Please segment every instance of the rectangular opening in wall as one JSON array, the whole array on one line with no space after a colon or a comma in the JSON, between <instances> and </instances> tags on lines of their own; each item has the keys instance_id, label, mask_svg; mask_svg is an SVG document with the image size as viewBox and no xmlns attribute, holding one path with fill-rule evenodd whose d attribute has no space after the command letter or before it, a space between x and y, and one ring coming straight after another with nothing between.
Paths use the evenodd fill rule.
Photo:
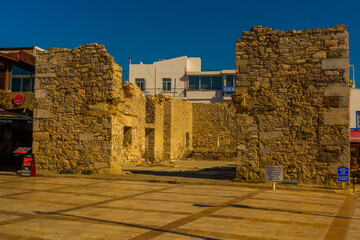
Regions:
<instances>
[{"instance_id":1,"label":"rectangular opening in wall","mask_svg":"<svg viewBox=\"0 0 360 240\"><path fill-rule=\"evenodd\" d=\"M124 126L124 133L123 142L123 146L128 147L126 146L131 146L132 142L132 127L128 127Z\"/></svg>"}]
</instances>

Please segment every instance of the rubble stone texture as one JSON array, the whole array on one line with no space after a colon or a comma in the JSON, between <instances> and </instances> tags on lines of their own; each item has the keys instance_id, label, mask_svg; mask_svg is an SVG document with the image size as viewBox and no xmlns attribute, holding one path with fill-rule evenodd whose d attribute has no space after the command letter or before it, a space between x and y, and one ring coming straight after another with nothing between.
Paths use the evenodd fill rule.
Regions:
<instances>
[{"instance_id":1,"label":"rubble stone texture","mask_svg":"<svg viewBox=\"0 0 360 240\"><path fill-rule=\"evenodd\" d=\"M240 165L237 170L237 178L245 180L258 181L264 181L265 165L278 165L284 167L284 178L304 183L336 185L337 166L349 166L349 79L348 75L349 55L348 34L344 25L338 25L324 29L312 29L300 31L282 31L260 26L253 27L250 32L242 32L242 38L236 41L236 60L237 84L236 93L232 95L237 110L237 150L238 160Z\"/></svg>"},{"instance_id":2,"label":"rubble stone texture","mask_svg":"<svg viewBox=\"0 0 360 240\"><path fill-rule=\"evenodd\" d=\"M134 85L121 82L121 69L107 52L104 46L95 44L89 44L73 49L63 49L57 48L39 53L36 63L35 98L33 133L33 148L37 161L37 167L50 170L71 169L80 171L85 170L91 170L104 173L120 173L121 165L126 162L140 162L143 156L145 148L145 125L145 101L141 95L141 91Z\"/></svg>"},{"instance_id":3,"label":"rubble stone texture","mask_svg":"<svg viewBox=\"0 0 360 240\"><path fill-rule=\"evenodd\" d=\"M152 162L156 162L163 159L178 159L183 157L192 150L193 112L192 103L172 98L166 95L160 94L154 96L148 95L146 103L146 134L147 158Z\"/></svg>"},{"instance_id":4,"label":"rubble stone texture","mask_svg":"<svg viewBox=\"0 0 360 240\"><path fill-rule=\"evenodd\" d=\"M233 103L193 103L193 147L192 158L196 159L219 160L223 160L236 159L236 110Z\"/></svg>"}]
</instances>

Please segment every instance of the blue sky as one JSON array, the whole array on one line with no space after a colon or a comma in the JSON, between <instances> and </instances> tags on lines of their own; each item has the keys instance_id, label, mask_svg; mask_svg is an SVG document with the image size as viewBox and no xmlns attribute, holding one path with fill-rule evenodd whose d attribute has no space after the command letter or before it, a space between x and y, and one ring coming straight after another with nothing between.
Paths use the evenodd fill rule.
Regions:
<instances>
[{"instance_id":1,"label":"blue sky","mask_svg":"<svg viewBox=\"0 0 360 240\"><path fill-rule=\"evenodd\" d=\"M350 64L354 64L360 88L360 20L358 19L360 6L359 1L305 0L300 1L254 0L191 1L187 0L179 1L135 1L120 1L66 0L56 1L50 0L44 1L0 0L3 21L0 42L0 47L12 47L37 46L46 49L51 47L72 48L88 43L104 44L115 60L124 70L128 70L128 57L132 57L134 63L151 63L161 58L172 58L186 55L192 57L201 57L203 70L235 69L235 40L241 38L241 31L249 31L252 26L260 25L282 30L300 30L308 28L322 28L345 23L348 27L350 42Z\"/></svg>"}]
</instances>

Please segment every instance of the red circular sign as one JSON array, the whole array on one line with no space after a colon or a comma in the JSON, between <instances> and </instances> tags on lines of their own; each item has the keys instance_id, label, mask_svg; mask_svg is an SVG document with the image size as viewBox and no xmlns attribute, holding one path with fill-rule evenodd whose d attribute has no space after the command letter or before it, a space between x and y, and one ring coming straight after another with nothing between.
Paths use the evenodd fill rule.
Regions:
<instances>
[{"instance_id":1,"label":"red circular sign","mask_svg":"<svg viewBox=\"0 0 360 240\"><path fill-rule=\"evenodd\" d=\"M15 104L20 105L24 102L25 98L23 94L22 93L19 93L15 94L15 95L13 99Z\"/></svg>"}]
</instances>

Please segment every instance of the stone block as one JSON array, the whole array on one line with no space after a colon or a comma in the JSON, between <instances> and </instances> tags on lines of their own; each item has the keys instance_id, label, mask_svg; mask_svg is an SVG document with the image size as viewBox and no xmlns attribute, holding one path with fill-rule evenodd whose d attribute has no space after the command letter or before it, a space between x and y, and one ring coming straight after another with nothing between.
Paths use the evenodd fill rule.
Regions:
<instances>
[{"instance_id":1,"label":"stone block","mask_svg":"<svg viewBox=\"0 0 360 240\"><path fill-rule=\"evenodd\" d=\"M46 98L46 90L42 89L38 89L37 91L35 88L35 98L39 99L43 99Z\"/></svg>"},{"instance_id":2,"label":"stone block","mask_svg":"<svg viewBox=\"0 0 360 240\"><path fill-rule=\"evenodd\" d=\"M313 55L312 57L316 59L325 59L326 57L326 52L325 51L322 51L318 52L314 54Z\"/></svg>"},{"instance_id":3,"label":"stone block","mask_svg":"<svg viewBox=\"0 0 360 240\"><path fill-rule=\"evenodd\" d=\"M333 58L331 59L322 59L321 68L321 69L325 70L338 69L344 69L344 70L349 68L349 62L348 58Z\"/></svg>"},{"instance_id":4,"label":"stone block","mask_svg":"<svg viewBox=\"0 0 360 240\"><path fill-rule=\"evenodd\" d=\"M79 134L79 140L84 141L90 141L94 140L94 133L81 133L83 134Z\"/></svg>"},{"instance_id":5,"label":"stone block","mask_svg":"<svg viewBox=\"0 0 360 240\"><path fill-rule=\"evenodd\" d=\"M284 134L280 131L273 131L271 132L260 132L260 140L269 140L277 138L281 138L283 135Z\"/></svg>"},{"instance_id":6,"label":"stone block","mask_svg":"<svg viewBox=\"0 0 360 240\"><path fill-rule=\"evenodd\" d=\"M35 132L34 131L33 136L34 141L44 141L49 140L49 133L47 132Z\"/></svg>"},{"instance_id":7,"label":"stone block","mask_svg":"<svg viewBox=\"0 0 360 240\"><path fill-rule=\"evenodd\" d=\"M334 83L336 84L331 84L325 88L324 92L324 96L334 96L349 97L350 89L349 90L349 85L345 83Z\"/></svg>"},{"instance_id":8,"label":"stone block","mask_svg":"<svg viewBox=\"0 0 360 240\"><path fill-rule=\"evenodd\" d=\"M345 108L334 108L327 110L324 114L324 124L327 125L349 125L349 109Z\"/></svg>"},{"instance_id":9,"label":"stone block","mask_svg":"<svg viewBox=\"0 0 360 240\"><path fill-rule=\"evenodd\" d=\"M49 118L49 110L47 109L35 108L34 111L34 118L37 119L45 119Z\"/></svg>"}]
</instances>

